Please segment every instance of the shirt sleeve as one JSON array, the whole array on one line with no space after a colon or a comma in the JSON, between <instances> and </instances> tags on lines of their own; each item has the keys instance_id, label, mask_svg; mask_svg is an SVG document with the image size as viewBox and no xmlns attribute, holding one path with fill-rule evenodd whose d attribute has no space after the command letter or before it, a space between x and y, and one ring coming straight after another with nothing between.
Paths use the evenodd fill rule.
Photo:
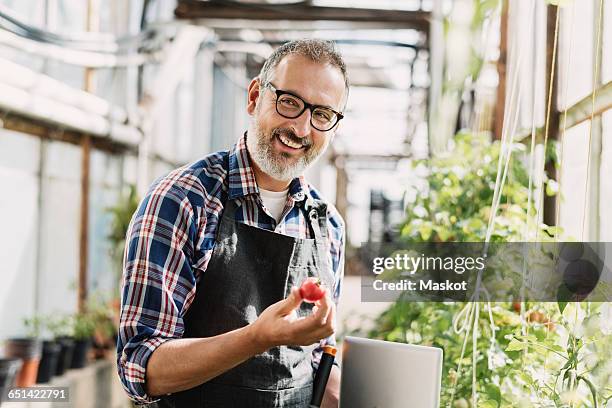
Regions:
<instances>
[{"instance_id":1,"label":"shirt sleeve","mask_svg":"<svg viewBox=\"0 0 612 408\"><path fill-rule=\"evenodd\" d=\"M124 260L122 288L122 299L117 350L118 373L123 386L132 400L142 404L156 401L146 394L145 387L147 363L154 351L162 344L170 340L182 337L184 330L183 316L185 308L194 298L196 281L192 267L192 261L198 228L193 209L184 190L177 186L172 179L162 179L149 192L140 204L132 219L127 233Z\"/></svg>"},{"instance_id":2,"label":"shirt sleeve","mask_svg":"<svg viewBox=\"0 0 612 408\"><path fill-rule=\"evenodd\" d=\"M335 278L334 287L332 290L332 299L337 307L339 303L344 273L344 265L345 243L346 239L344 223L337 212L334 212L328 220L330 241L330 251L329 251L332 269ZM336 341L335 334L321 341L318 346L313 352L313 361L312 359L313 373L317 370L322 356L323 346L327 345L336 346ZM338 360L334 360L334 365L339 366ZM338 315L336 312L336 321Z\"/></svg>"}]
</instances>

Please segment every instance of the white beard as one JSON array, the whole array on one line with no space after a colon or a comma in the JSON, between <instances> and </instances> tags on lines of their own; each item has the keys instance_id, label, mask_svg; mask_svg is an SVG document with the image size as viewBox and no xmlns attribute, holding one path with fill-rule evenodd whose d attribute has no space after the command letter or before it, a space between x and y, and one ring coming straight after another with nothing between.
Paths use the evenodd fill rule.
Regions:
<instances>
[{"instance_id":1,"label":"white beard","mask_svg":"<svg viewBox=\"0 0 612 408\"><path fill-rule=\"evenodd\" d=\"M303 174L304 170L318 159L325 150L329 142L328 140L320 150L316 150L310 139L304 141L307 147L305 153L294 162L289 162L289 158L286 154L274 152L273 144L278 132L287 134L287 129L274 129L270 135L266 135L260 127L256 117L252 119L246 142L248 151L251 158L262 171L274 179L281 181L289 181Z\"/></svg>"}]
</instances>

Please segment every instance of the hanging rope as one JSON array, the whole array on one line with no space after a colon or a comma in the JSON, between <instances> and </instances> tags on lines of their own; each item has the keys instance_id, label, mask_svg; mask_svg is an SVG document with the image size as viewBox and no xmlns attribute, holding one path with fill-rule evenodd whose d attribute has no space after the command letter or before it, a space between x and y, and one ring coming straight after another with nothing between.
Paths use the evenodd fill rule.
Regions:
<instances>
[{"instance_id":1,"label":"hanging rope","mask_svg":"<svg viewBox=\"0 0 612 408\"><path fill-rule=\"evenodd\" d=\"M532 97L532 114L530 150L528 165L528 172L529 176L528 183L528 199L525 223L523 234L523 258L521 278L522 276L520 295L520 306L519 313L521 325L521 335L527 335L528 331L525 316L525 285L528 278L527 264L528 252L527 254L528 247L524 244L530 241L531 237L529 233L531 208L532 203L534 171L535 171L535 162L534 158L535 154L536 134L536 116L538 95L534 85ZM535 21L533 21L536 17L536 3L534 0L532 10L532 29L530 33L535 45ZM533 79L534 83L539 66L538 61L539 61L538 54L534 52L534 64ZM522 356L525 357L526 351L524 350ZM531 224L537 225L537 220ZM532 48L535 52L535 46Z\"/></svg>"},{"instance_id":2,"label":"hanging rope","mask_svg":"<svg viewBox=\"0 0 612 408\"><path fill-rule=\"evenodd\" d=\"M508 171L518 119L518 102L521 98L521 87L517 88L516 82L521 64L522 50L518 50L517 67L512 83L509 104L505 107L506 113L505 118L509 118L510 109L516 107L513 117L504 121L493 200L485 240L485 257L490 242ZM456 387L462 368L470 329L472 334L472 406L476 407L478 399L476 369L478 358L477 342L479 333L479 313L478 296L480 280L479 275L475 295L456 316L453 322L453 328L456 333L464 335L462 350L449 404L451 407L456 391ZM542 202L538 204L533 222L529 223L533 198L533 191L535 168L535 146L536 137L535 114L537 105L536 94L534 93L529 165L528 202L525 227L523 231L523 236L526 242L533 238L537 241L540 232L539 221L541 217ZM597 87L601 58L601 39L603 20L603 0L600 0L596 47L596 61L594 69L591 119L587 163L587 177L584 197L585 209L583 213L582 232L583 240L586 226L586 206L588 194L588 183L590 171L591 147ZM553 103L552 94L559 37L560 10L558 6L556 12L550 82L547 97L545 131L543 146L545 157L550 129L550 115ZM570 48L567 58L566 67L570 66L573 49L574 17L576 4L572 6L570 38ZM491 310L490 300L486 292L487 309L492 330L491 347L494 347L496 329ZM523 285L521 292L521 321L522 331L526 329ZM565 136L567 121L567 106L563 114L562 137ZM569 84L569 70L565 80L564 97L566 97ZM527 270L525 260L523 266L523 284L527 276ZM558 193L560 194L562 172L558 178ZM559 217L559 200L558 198L556 215L557 225ZM479 132L482 124L482 115L477 122ZM535 230L535 234L528 233L530 224ZM545 175L545 159L540 174ZM544 195L544 187L540 187L540 194ZM558 229L553 237L558 241ZM533 10L534 14L536 5L534 0ZM535 68L536 72L538 65L536 60ZM561 145L561 157L563 150L563 145ZM532 23L529 31L533 29Z\"/></svg>"},{"instance_id":3,"label":"hanging rope","mask_svg":"<svg viewBox=\"0 0 612 408\"><path fill-rule=\"evenodd\" d=\"M505 112L497 171L492 204L485 239L484 257L486 256L494 225L497 211L501 200L503 188L507 177L512 150L512 145L518 124L518 102L521 97L521 88L518 84L518 78L522 61L522 50L519 46L518 51L517 65L513 73L511 85L509 103L504 107ZM472 298L457 315L453 322L453 328L457 334L464 333L463 345L457 370L457 380L461 375L468 337L472 332L472 406L476 407L478 402L477 381L478 344L479 328L479 297L482 290L487 298L485 304L490 316L492 342L494 341L496 329L491 312L491 304L489 296L480 285L482 276L478 273L475 291ZM456 391L456 382L454 383L448 407L452 405ZM514 47L514 41L511 45L513 51Z\"/></svg>"},{"instance_id":4,"label":"hanging rope","mask_svg":"<svg viewBox=\"0 0 612 408\"><path fill-rule=\"evenodd\" d=\"M563 157L563 141L564 143L567 127L567 115L569 106L567 103L567 97L570 79L570 72L569 68L571 63L571 59L573 54L575 21L575 16L576 2L574 1L572 5L570 17L569 48L565 62L566 70L562 98L565 105L562 119L560 144L559 149L558 163L561 164ZM562 166L559 164L559 172L557 178L557 194L555 216L555 225L559 227L560 221L560 206L562 186ZM550 352L547 348L544 355L544 362L543 364L546 368ZM545 332L545 340L548 340L551 331L550 324ZM558 228L554 232L554 241L558 242L559 239Z\"/></svg>"},{"instance_id":5,"label":"hanging rope","mask_svg":"<svg viewBox=\"0 0 612 408\"><path fill-rule=\"evenodd\" d=\"M468 302L455 317L453 320L453 327L456 333L459 334L464 333L464 336L458 365L455 378L451 392L451 394L447 408L452 408L452 406L456 392L456 387L460 377L463 366L463 360L467 346L468 336L472 322L473 314L476 304ZM461 325L459 327L459 321L462 321Z\"/></svg>"}]
</instances>

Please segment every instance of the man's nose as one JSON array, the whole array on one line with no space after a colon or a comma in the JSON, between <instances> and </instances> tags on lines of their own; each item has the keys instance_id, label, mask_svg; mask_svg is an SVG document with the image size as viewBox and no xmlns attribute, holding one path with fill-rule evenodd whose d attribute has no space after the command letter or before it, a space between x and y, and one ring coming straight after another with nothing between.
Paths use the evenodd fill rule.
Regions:
<instances>
[{"instance_id":1,"label":"man's nose","mask_svg":"<svg viewBox=\"0 0 612 408\"><path fill-rule=\"evenodd\" d=\"M296 135L301 138L305 137L309 135L311 131L311 123L310 125L311 118L311 114L310 110L306 109L301 115L293 120L293 124L294 130Z\"/></svg>"}]
</instances>

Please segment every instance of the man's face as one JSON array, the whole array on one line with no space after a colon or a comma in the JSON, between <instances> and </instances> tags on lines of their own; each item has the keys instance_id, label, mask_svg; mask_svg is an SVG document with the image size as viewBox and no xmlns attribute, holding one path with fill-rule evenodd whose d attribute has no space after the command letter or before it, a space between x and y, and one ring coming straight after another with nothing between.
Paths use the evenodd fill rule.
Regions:
<instances>
[{"instance_id":1,"label":"man's face","mask_svg":"<svg viewBox=\"0 0 612 408\"><path fill-rule=\"evenodd\" d=\"M247 108L252 117L247 138L247 147L252 159L260 170L277 180L288 181L302 174L305 169L323 154L337 130L337 126L328 131L320 131L310 126L311 112L307 109L298 117L293 119L285 118L276 112L276 94L255 79L249 88L249 102ZM289 55L282 60L275 69L270 81L277 89L290 92L300 97L307 103L329 107L336 111L341 111L345 93L345 84L342 74L338 68L326 63L321 64L299 55Z\"/></svg>"}]
</instances>

